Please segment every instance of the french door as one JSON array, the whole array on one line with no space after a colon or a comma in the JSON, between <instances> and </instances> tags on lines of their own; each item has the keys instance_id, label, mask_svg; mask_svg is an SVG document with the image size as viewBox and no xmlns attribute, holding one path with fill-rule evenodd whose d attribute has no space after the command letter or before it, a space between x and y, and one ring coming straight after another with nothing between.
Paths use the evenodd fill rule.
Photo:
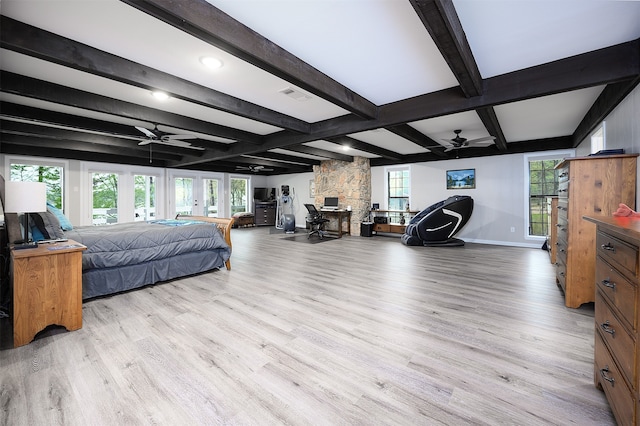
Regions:
<instances>
[{"instance_id":1,"label":"french door","mask_svg":"<svg viewBox=\"0 0 640 426\"><path fill-rule=\"evenodd\" d=\"M183 215L190 215L214 217L223 216L224 207L223 192L223 180L221 176L216 174L191 173L182 171L171 174L170 179L171 196L170 205L170 213L169 217L174 217L178 214Z\"/></svg>"}]
</instances>

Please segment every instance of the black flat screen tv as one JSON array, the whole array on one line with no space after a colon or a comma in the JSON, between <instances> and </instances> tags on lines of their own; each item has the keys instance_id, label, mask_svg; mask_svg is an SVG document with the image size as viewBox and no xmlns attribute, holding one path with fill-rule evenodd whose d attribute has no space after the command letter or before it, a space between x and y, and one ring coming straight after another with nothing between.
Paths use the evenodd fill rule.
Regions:
<instances>
[{"instance_id":1,"label":"black flat screen tv","mask_svg":"<svg viewBox=\"0 0 640 426\"><path fill-rule=\"evenodd\" d=\"M274 188L265 188L256 187L254 190L253 197L255 201L265 202L274 200L275 199Z\"/></svg>"}]
</instances>

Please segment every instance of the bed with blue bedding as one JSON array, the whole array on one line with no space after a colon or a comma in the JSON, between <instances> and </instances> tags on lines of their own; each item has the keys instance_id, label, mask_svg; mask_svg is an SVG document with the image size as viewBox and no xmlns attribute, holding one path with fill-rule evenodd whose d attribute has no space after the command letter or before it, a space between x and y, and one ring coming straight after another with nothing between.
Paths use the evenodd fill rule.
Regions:
<instances>
[{"instance_id":1,"label":"bed with blue bedding","mask_svg":"<svg viewBox=\"0 0 640 426\"><path fill-rule=\"evenodd\" d=\"M178 219L125 223L103 226L83 226L64 231L64 238L72 239L86 246L82 259L83 300L121 292L156 283L220 268L224 265L230 270L231 241L230 232L233 219L178 216Z\"/></svg>"}]
</instances>

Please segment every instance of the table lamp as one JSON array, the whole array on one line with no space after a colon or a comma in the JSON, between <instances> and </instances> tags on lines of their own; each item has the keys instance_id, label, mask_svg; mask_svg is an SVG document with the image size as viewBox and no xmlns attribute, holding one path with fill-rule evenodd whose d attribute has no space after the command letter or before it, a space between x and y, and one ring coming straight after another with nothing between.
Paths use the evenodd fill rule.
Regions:
<instances>
[{"instance_id":1,"label":"table lamp","mask_svg":"<svg viewBox=\"0 0 640 426\"><path fill-rule=\"evenodd\" d=\"M47 210L46 183L37 182L7 181L5 184L5 213L12 213L23 214L23 240L15 242L14 249L35 247L38 245L29 242L29 213L40 212L44 212Z\"/></svg>"}]
</instances>

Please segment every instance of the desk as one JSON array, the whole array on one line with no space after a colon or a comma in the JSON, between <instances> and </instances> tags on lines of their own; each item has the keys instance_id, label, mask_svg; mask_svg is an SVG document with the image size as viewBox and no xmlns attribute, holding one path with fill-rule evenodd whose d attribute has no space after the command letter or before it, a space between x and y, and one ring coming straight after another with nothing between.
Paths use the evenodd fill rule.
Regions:
<instances>
[{"instance_id":1,"label":"desk","mask_svg":"<svg viewBox=\"0 0 640 426\"><path fill-rule=\"evenodd\" d=\"M351 218L351 211L343 210L335 210L331 211L325 210L321 210L322 215L328 219L336 218L337 220L338 229L324 229L328 232L336 232L339 238L341 238L343 234L350 234ZM343 229L343 225L346 218L347 229L345 232Z\"/></svg>"}]
</instances>

